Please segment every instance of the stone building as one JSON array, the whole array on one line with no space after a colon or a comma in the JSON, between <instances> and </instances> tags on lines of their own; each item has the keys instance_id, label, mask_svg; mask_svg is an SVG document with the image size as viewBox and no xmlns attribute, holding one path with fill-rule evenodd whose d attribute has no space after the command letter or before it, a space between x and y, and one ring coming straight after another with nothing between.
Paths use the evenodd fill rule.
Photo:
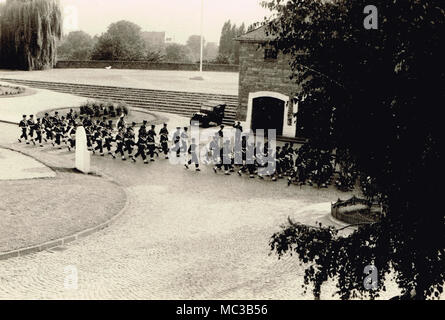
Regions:
<instances>
[{"instance_id":1,"label":"stone building","mask_svg":"<svg viewBox=\"0 0 445 320\"><path fill-rule=\"evenodd\" d=\"M289 64L289 56L279 53L267 43L274 39L267 35L266 36L265 27L260 27L241 36L236 39L240 44L239 89L239 105L237 113L237 119L242 122L244 128L253 130L260 129L277 129L277 136L292 138L296 137L296 120L293 114L297 112L297 105L294 105L292 99L297 91L298 87L294 81L290 80L291 70Z\"/></svg>"}]
</instances>

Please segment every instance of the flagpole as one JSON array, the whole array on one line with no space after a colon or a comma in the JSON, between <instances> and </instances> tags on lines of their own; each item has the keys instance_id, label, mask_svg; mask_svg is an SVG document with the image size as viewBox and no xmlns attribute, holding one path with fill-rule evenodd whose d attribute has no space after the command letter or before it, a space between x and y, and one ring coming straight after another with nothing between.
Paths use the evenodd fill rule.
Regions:
<instances>
[{"instance_id":1,"label":"flagpole","mask_svg":"<svg viewBox=\"0 0 445 320\"><path fill-rule=\"evenodd\" d=\"M204 41L203 36L203 24L204 6L204 0L201 0L201 40L200 57L200 74L202 77L203 67L203 45Z\"/></svg>"}]
</instances>

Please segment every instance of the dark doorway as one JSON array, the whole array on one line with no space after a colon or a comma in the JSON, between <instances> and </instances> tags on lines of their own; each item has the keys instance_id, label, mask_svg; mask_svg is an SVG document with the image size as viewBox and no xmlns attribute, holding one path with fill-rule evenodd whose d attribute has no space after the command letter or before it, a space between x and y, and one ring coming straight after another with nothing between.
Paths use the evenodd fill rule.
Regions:
<instances>
[{"instance_id":1,"label":"dark doorway","mask_svg":"<svg viewBox=\"0 0 445 320\"><path fill-rule=\"evenodd\" d=\"M252 130L262 129L266 130L271 129L276 129L276 136L283 136L283 127L285 103L281 100L276 98L268 97L261 97L253 99L252 112Z\"/></svg>"}]
</instances>

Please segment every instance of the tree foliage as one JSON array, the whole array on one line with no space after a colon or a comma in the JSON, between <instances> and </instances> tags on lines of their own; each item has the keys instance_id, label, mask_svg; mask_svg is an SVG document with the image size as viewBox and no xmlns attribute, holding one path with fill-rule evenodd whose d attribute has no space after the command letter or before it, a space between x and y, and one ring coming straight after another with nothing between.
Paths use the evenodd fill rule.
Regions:
<instances>
[{"instance_id":1,"label":"tree foliage","mask_svg":"<svg viewBox=\"0 0 445 320\"><path fill-rule=\"evenodd\" d=\"M103 33L98 39L92 53L92 59L96 60L145 61L157 62L162 59L162 55L158 52L154 52L146 48L146 44L142 36L141 29L138 25L128 21L122 20L111 24L108 28L107 32Z\"/></svg>"},{"instance_id":2,"label":"tree foliage","mask_svg":"<svg viewBox=\"0 0 445 320\"><path fill-rule=\"evenodd\" d=\"M191 35L188 39L186 45L189 48L193 58L193 62L197 62L200 60L201 48L201 36L199 35ZM203 49L206 44L206 42L204 38L203 41Z\"/></svg>"},{"instance_id":3,"label":"tree foliage","mask_svg":"<svg viewBox=\"0 0 445 320\"><path fill-rule=\"evenodd\" d=\"M229 19L228 21L224 23L221 34L219 46L219 56L218 60L223 61L228 61L234 64L239 64L239 43L235 39L242 35L246 32L245 24L244 23L238 28L235 23L233 25Z\"/></svg>"},{"instance_id":4,"label":"tree foliage","mask_svg":"<svg viewBox=\"0 0 445 320\"><path fill-rule=\"evenodd\" d=\"M190 48L184 45L173 43L168 45L167 44L166 50L165 59L167 62L180 63L188 63L192 62L192 56Z\"/></svg>"},{"instance_id":5,"label":"tree foliage","mask_svg":"<svg viewBox=\"0 0 445 320\"><path fill-rule=\"evenodd\" d=\"M8 0L0 6L0 63L2 67L29 70L39 70L54 67L56 60L56 41L62 36L62 17L58 0Z\"/></svg>"},{"instance_id":6,"label":"tree foliage","mask_svg":"<svg viewBox=\"0 0 445 320\"><path fill-rule=\"evenodd\" d=\"M85 32L81 31L73 31L63 38L57 49L58 59L73 60L89 60L95 43L93 39L90 35Z\"/></svg>"},{"instance_id":7,"label":"tree foliage","mask_svg":"<svg viewBox=\"0 0 445 320\"><path fill-rule=\"evenodd\" d=\"M439 111L445 97L443 85L445 79L443 61L445 54L441 41L444 35L444 2L439 0L376 0L372 2L378 9L378 30L364 29L364 9L369 3L363 0L299 1L270 0L263 4L277 14L266 23L268 32L276 36L276 45L279 50L292 56L291 66L295 80L300 84L300 114L312 122L303 129L314 149L333 150L349 155L345 159L358 170L360 176L371 179L380 193L385 215L381 222L360 228L348 237L340 237L335 230L323 227L311 228L290 222L271 239L271 247L280 255L292 252L297 254L301 262L308 265L305 274L305 285L313 284L315 297L320 295L321 285L329 279L335 279L340 297L346 299L357 296L377 297L384 288L384 281L390 273L395 275L394 280L405 294L415 290L415 298L420 299L439 297L442 292L445 279L445 222L440 200L441 181L437 176L443 161L439 147L442 126ZM378 290L367 291L363 285L364 267L372 264L377 266L380 280Z\"/></svg>"}]
</instances>

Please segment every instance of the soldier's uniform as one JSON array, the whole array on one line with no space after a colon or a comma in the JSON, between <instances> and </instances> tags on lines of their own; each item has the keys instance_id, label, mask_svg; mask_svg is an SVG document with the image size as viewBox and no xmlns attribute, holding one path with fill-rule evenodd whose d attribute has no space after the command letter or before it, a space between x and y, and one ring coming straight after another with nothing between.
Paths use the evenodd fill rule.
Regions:
<instances>
[{"instance_id":1,"label":"soldier's uniform","mask_svg":"<svg viewBox=\"0 0 445 320\"><path fill-rule=\"evenodd\" d=\"M125 120L124 116L121 116L118 121L117 126L118 130L123 129L121 128L125 128Z\"/></svg>"},{"instance_id":2,"label":"soldier's uniform","mask_svg":"<svg viewBox=\"0 0 445 320\"><path fill-rule=\"evenodd\" d=\"M181 134L180 127L177 127L177 129L174 134L173 137L174 146L172 149L172 151L176 152L176 157L180 157L181 148L180 144L181 138Z\"/></svg>"},{"instance_id":3,"label":"soldier's uniform","mask_svg":"<svg viewBox=\"0 0 445 320\"><path fill-rule=\"evenodd\" d=\"M21 144L22 140L20 139L25 139L28 145L29 144L28 140L27 129L27 124L26 115L23 115L23 119L19 122L19 127L21 130L21 135L19 139L18 140Z\"/></svg>"},{"instance_id":4,"label":"soldier's uniform","mask_svg":"<svg viewBox=\"0 0 445 320\"><path fill-rule=\"evenodd\" d=\"M188 128L186 127L184 127L183 132L181 134L181 152L185 154L188 150Z\"/></svg>"},{"instance_id":5,"label":"soldier's uniform","mask_svg":"<svg viewBox=\"0 0 445 320\"><path fill-rule=\"evenodd\" d=\"M252 143L251 143L247 145L246 156L246 165L251 179L252 178L256 177L254 175L256 167L255 165L256 157L255 158L256 150L255 145Z\"/></svg>"},{"instance_id":6,"label":"soldier's uniform","mask_svg":"<svg viewBox=\"0 0 445 320\"><path fill-rule=\"evenodd\" d=\"M192 141L190 145L188 151L189 156L190 154L190 159L185 166L188 170L190 164L194 163L196 168L196 171L201 171L199 168L199 162L198 151L199 149L197 145L196 144L195 139L192 139Z\"/></svg>"},{"instance_id":7,"label":"soldier's uniform","mask_svg":"<svg viewBox=\"0 0 445 320\"><path fill-rule=\"evenodd\" d=\"M138 132L138 138L142 137L141 136L145 139L145 138L147 135L147 130L146 126L148 122L145 120L144 119L143 123Z\"/></svg>"},{"instance_id":8,"label":"soldier's uniform","mask_svg":"<svg viewBox=\"0 0 445 320\"><path fill-rule=\"evenodd\" d=\"M125 151L127 151L129 157L132 157L133 151L133 147L135 144L135 135L133 129L134 128L129 127L126 132L124 136Z\"/></svg>"},{"instance_id":9,"label":"soldier's uniform","mask_svg":"<svg viewBox=\"0 0 445 320\"><path fill-rule=\"evenodd\" d=\"M151 128L147 133L147 150L150 157L150 161L156 161L153 159L154 157L156 145L155 147L155 138L156 136L155 127L153 124Z\"/></svg>"},{"instance_id":10,"label":"soldier's uniform","mask_svg":"<svg viewBox=\"0 0 445 320\"><path fill-rule=\"evenodd\" d=\"M115 154L116 154L120 153L123 161L127 160L126 159L124 153L124 146L125 148L124 139L125 141L123 129L122 127L118 132L115 138L117 145L115 152Z\"/></svg>"},{"instance_id":11,"label":"soldier's uniform","mask_svg":"<svg viewBox=\"0 0 445 320\"><path fill-rule=\"evenodd\" d=\"M165 123L164 126L159 132L160 138L161 149L165 156L165 159L168 159L168 154L169 150L168 143L169 137L169 132Z\"/></svg>"},{"instance_id":12,"label":"soldier's uniform","mask_svg":"<svg viewBox=\"0 0 445 320\"><path fill-rule=\"evenodd\" d=\"M140 135L137 142L137 152L133 158L132 156L132 159L135 163L136 161L135 159L139 156L141 156L145 164L147 164L148 163L146 155L146 147L147 141L145 136L144 135Z\"/></svg>"},{"instance_id":13,"label":"soldier's uniform","mask_svg":"<svg viewBox=\"0 0 445 320\"><path fill-rule=\"evenodd\" d=\"M41 122L40 118L38 118L34 125L34 130L36 134L36 141L39 143L40 147L43 147L42 140L42 129Z\"/></svg>"},{"instance_id":14,"label":"soldier's uniform","mask_svg":"<svg viewBox=\"0 0 445 320\"><path fill-rule=\"evenodd\" d=\"M103 134L99 127L98 129L95 130L94 135L94 140L96 143L96 148L93 150L93 154L95 151L99 151L101 156L104 156L103 149Z\"/></svg>"},{"instance_id":15,"label":"soldier's uniform","mask_svg":"<svg viewBox=\"0 0 445 320\"><path fill-rule=\"evenodd\" d=\"M42 125L45 131L46 135L46 139L44 139L47 143L47 140L51 140L53 139L51 127L52 126L50 118L48 113L45 113L44 117L42 120Z\"/></svg>"},{"instance_id":16,"label":"soldier's uniform","mask_svg":"<svg viewBox=\"0 0 445 320\"><path fill-rule=\"evenodd\" d=\"M62 135L62 130L59 124L58 124L54 126L53 130L55 138L55 141L53 142L53 146L55 146L55 143L61 150L61 140L63 133Z\"/></svg>"},{"instance_id":17,"label":"soldier's uniform","mask_svg":"<svg viewBox=\"0 0 445 320\"><path fill-rule=\"evenodd\" d=\"M230 175L230 171L229 170L231 166L232 161L231 156L231 144L230 140L226 140L223 145L220 149L220 153L219 162L214 168L214 172L217 173L217 169L221 170L223 166L226 175Z\"/></svg>"},{"instance_id":18,"label":"soldier's uniform","mask_svg":"<svg viewBox=\"0 0 445 320\"><path fill-rule=\"evenodd\" d=\"M103 131L104 135L104 149L105 147L108 152L108 155L111 155L113 158L114 159L115 157L113 153L111 151L113 138L112 135L112 130L111 130L108 125Z\"/></svg>"},{"instance_id":19,"label":"soldier's uniform","mask_svg":"<svg viewBox=\"0 0 445 320\"><path fill-rule=\"evenodd\" d=\"M28 129L29 133L28 136L31 142L35 145L34 137L35 129L35 125L34 116L32 115L30 115L29 119L27 121L27 126L29 130Z\"/></svg>"},{"instance_id":20,"label":"soldier's uniform","mask_svg":"<svg viewBox=\"0 0 445 320\"><path fill-rule=\"evenodd\" d=\"M76 138L76 126L74 120L73 121L72 119L70 128L68 132L68 144L69 142L68 148L70 151L75 148Z\"/></svg>"}]
</instances>

